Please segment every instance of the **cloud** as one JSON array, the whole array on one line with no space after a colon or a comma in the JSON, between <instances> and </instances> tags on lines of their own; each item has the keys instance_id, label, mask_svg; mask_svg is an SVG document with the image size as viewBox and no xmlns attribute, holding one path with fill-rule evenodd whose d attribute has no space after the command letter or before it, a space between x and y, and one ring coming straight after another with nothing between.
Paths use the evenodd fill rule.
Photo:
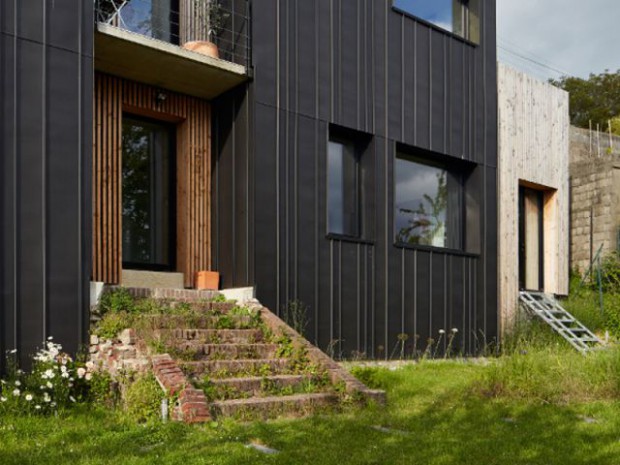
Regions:
<instances>
[{"instance_id":1,"label":"cloud","mask_svg":"<svg viewBox=\"0 0 620 465\"><path fill-rule=\"evenodd\" d=\"M598 0L594 1L572 0L497 0L499 59L540 77L559 77L559 71L586 78L590 73L598 74L607 69L614 71L620 68L620 54L617 50L618 46L618 21L620 17L620 2L616 0ZM556 70L551 70L518 57L514 54L525 55Z\"/></svg>"}]
</instances>

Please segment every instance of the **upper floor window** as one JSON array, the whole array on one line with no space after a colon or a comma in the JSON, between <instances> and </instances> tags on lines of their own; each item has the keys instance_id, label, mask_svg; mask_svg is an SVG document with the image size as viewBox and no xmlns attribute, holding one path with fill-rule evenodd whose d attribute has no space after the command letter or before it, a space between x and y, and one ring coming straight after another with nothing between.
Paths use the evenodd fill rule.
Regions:
<instances>
[{"instance_id":1,"label":"upper floor window","mask_svg":"<svg viewBox=\"0 0 620 465\"><path fill-rule=\"evenodd\" d=\"M393 6L400 11L409 14L473 42L478 43L480 38L479 10L480 0L393 0Z\"/></svg>"},{"instance_id":2,"label":"upper floor window","mask_svg":"<svg viewBox=\"0 0 620 465\"><path fill-rule=\"evenodd\" d=\"M120 26L125 29L143 35L171 43L179 43L179 4L178 0L132 0L123 4L118 8L119 20Z\"/></svg>"}]
</instances>

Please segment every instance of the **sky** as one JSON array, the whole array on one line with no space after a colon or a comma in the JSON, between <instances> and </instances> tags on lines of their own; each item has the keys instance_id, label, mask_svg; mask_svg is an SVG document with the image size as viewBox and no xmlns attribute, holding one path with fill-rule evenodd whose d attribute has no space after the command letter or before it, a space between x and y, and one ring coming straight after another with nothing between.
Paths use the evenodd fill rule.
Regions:
<instances>
[{"instance_id":1,"label":"sky","mask_svg":"<svg viewBox=\"0 0 620 465\"><path fill-rule=\"evenodd\" d=\"M592 73L599 74L608 69L615 73L620 67L620 0L497 0L497 16L498 60L541 79L557 78L564 74L586 78Z\"/></svg>"}]
</instances>

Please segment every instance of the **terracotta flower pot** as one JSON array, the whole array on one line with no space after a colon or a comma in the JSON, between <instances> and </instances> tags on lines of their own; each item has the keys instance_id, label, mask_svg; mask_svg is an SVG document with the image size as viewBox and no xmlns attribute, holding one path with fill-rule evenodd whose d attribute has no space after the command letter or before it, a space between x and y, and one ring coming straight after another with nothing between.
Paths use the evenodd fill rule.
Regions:
<instances>
[{"instance_id":1,"label":"terracotta flower pot","mask_svg":"<svg viewBox=\"0 0 620 465\"><path fill-rule=\"evenodd\" d=\"M219 290L219 272L213 271L197 271L195 274L195 288L199 290Z\"/></svg>"},{"instance_id":2,"label":"terracotta flower pot","mask_svg":"<svg viewBox=\"0 0 620 465\"><path fill-rule=\"evenodd\" d=\"M219 58L219 53L217 45L215 43L208 41L189 41L182 45L184 49L192 51L216 58Z\"/></svg>"}]
</instances>

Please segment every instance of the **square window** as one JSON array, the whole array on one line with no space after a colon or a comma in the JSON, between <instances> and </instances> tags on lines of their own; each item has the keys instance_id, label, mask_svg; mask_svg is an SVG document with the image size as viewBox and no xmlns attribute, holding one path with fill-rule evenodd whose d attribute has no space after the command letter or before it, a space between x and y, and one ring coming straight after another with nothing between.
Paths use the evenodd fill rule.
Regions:
<instances>
[{"instance_id":1,"label":"square window","mask_svg":"<svg viewBox=\"0 0 620 465\"><path fill-rule=\"evenodd\" d=\"M458 172L451 171L441 164L431 163L415 157L398 153L395 160L394 173L395 178L394 205L395 239L396 243L455 249L463 249L463 176Z\"/></svg>"},{"instance_id":2,"label":"square window","mask_svg":"<svg viewBox=\"0 0 620 465\"><path fill-rule=\"evenodd\" d=\"M479 8L480 0L394 0L393 3L394 8L402 12L416 17L473 42L478 43L480 38L479 29Z\"/></svg>"},{"instance_id":3,"label":"square window","mask_svg":"<svg viewBox=\"0 0 620 465\"><path fill-rule=\"evenodd\" d=\"M327 178L328 186L328 233L354 237L360 237L360 163L356 148L352 142L331 137L328 146Z\"/></svg>"}]
</instances>

